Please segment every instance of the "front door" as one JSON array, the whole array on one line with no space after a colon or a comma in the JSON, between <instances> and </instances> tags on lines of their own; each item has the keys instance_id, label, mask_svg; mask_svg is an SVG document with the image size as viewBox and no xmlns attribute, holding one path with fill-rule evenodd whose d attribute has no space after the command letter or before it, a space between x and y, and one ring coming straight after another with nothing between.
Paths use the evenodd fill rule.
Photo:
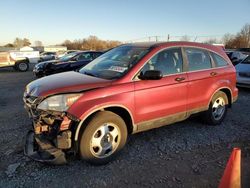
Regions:
<instances>
[{"instance_id":1,"label":"front door","mask_svg":"<svg viewBox=\"0 0 250 188\"><path fill-rule=\"evenodd\" d=\"M173 122L183 119L186 115L187 89L187 82L188 82L186 73L183 72L183 62L181 50L180 48L172 48L163 50L158 53L146 63L142 69L138 74L142 74L149 70L160 70L164 76L159 80L144 80L136 79L135 84L135 102L136 122L138 122L138 129L149 129L167 124L169 123L163 120L168 118L172 122ZM146 128L144 126L145 124Z\"/></svg>"}]
</instances>

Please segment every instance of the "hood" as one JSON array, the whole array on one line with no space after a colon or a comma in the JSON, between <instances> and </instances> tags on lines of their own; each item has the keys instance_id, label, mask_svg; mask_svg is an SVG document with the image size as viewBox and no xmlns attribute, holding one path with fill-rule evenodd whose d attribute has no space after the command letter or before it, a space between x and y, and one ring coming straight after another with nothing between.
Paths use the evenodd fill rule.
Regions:
<instances>
[{"instance_id":1,"label":"hood","mask_svg":"<svg viewBox=\"0 0 250 188\"><path fill-rule=\"evenodd\" d=\"M103 87L111 84L111 82L112 81L103 79L90 76L77 72L69 71L71 72L66 72L44 77L31 82L26 87L26 91L27 95L36 97L40 96L44 97L50 95L61 93L77 92L95 88Z\"/></svg>"},{"instance_id":2,"label":"hood","mask_svg":"<svg viewBox=\"0 0 250 188\"><path fill-rule=\"evenodd\" d=\"M235 66L237 72L241 72L241 73L245 72L243 73L250 73L250 64L246 64L240 63Z\"/></svg>"},{"instance_id":3,"label":"hood","mask_svg":"<svg viewBox=\"0 0 250 188\"><path fill-rule=\"evenodd\" d=\"M35 66L39 67L43 67L48 64L53 64L61 62L60 61L58 58L57 60L53 60L41 62L35 65Z\"/></svg>"}]
</instances>

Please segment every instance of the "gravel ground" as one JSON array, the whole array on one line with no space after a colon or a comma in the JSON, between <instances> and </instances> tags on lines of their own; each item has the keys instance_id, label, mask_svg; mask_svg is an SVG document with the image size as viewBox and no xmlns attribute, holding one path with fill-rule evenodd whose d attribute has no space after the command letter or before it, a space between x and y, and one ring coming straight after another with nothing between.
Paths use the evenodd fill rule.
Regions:
<instances>
[{"instance_id":1,"label":"gravel ground","mask_svg":"<svg viewBox=\"0 0 250 188\"><path fill-rule=\"evenodd\" d=\"M23 155L23 147L24 137L30 125L30 121L23 107L22 96L25 85L33 79L32 72L20 73L7 68L0 70L0 125L1 129L0 144L0 187L67 187L71 186L76 187L217 187L233 147L240 147L242 151L242 187L250 187L250 110L250 90L244 89L240 89L238 101L234 104L233 108L229 110L226 118L220 126L207 126L201 123L198 118L191 118L183 122L130 136L127 145L115 161L103 166L93 166L73 156L68 156L69 160L69 164L62 166L50 166L33 161Z\"/></svg>"}]
</instances>

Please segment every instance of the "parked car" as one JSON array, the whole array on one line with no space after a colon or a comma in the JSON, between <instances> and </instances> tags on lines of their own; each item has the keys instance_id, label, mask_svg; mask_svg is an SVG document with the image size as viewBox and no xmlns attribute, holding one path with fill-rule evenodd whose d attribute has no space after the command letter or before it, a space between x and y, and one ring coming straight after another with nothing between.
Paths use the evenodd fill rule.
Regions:
<instances>
[{"instance_id":1,"label":"parked car","mask_svg":"<svg viewBox=\"0 0 250 188\"><path fill-rule=\"evenodd\" d=\"M67 50L69 51L62 52L58 52L57 54L57 58L59 58L64 57L62 56L72 53L80 51L78 50Z\"/></svg>"},{"instance_id":2,"label":"parked car","mask_svg":"<svg viewBox=\"0 0 250 188\"><path fill-rule=\"evenodd\" d=\"M243 52L237 51L226 51L226 53L231 61L232 61L233 65L235 66L240 62L247 57L247 55L242 53Z\"/></svg>"},{"instance_id":3,"label":"parked car","mask_svg":"<svg viewBox=\"0 0 250 188\"><path fill-rule=\"evenodd\" d=\"M35 160L56 164L62 164L66 162L65 153L69 152L78 153L82 159L95 164L105 164L114 158L126 144L128 135L178 122L187 119L190 115L200 113L207 124L218 125L222 122L226 115L228 107L232 106L238 95L238 90L236 86L236 73L233 65L223 50L212 45L188 42L166 42L162 43L138 43L122 45L107 52L88 64L77 72L69 72L57 74L35 80L27 85L24 94L25 106L33 122L33 128L27 135L25 147L25 154Z\"/></svg>"},{"instance_id":4,"label":"parked car","mask_svg":"<svg viewBox=\"0 0 250 188\"><path fill-rule=\"evenodd\" d=\"M10 52L0 52L0 68L7 67L12 67L16 70L23 72L27 71L29 68L29 59L26 57L15 56Z\"/></svg>"},{"instance_id":5,"label":"parked car","mask_svg":"<svg viewBox=\"0 0 250 188\"><path fill-rule=\"evenodd\" d=\"M245 87L250 88L250 56L249 56L242 61L235 67L237 72L237 86L241 87Z\"/></svg>"},{"instance_id":6,"label":"parked car","mask_svg":"<svg viewBox=\"0 0 250 188\"><path fill-rule=\"evenodd\" d=\"M238 48L237 51L239 51L246 55L250 55L250 48Z\"/></svg>"},{"instance_id":7,"label":"parked car","mask_svg":"<svg viewBox=\"0 0 250 188\"><path fill-rule=\"evenodd\" d=\"M40 54L40 62L51 60L53 60L57 58L57 56L56 52L44 52Z\"/></svg>"},{"instance_id":8,"label":"parked car","mask_svg":"<svg viewBox=\"0 0 250 188\"><path fill-rule=\"evenodd\" d=\"M36 77L42 77L44 76L62 72L76 70L87 64L94 59L102 54L102 52L94 51L80 51L72 53L71 53L60 58L55 60L47 61L39 63L34 66L33 72Z\"/></svg>"}]
</instances>

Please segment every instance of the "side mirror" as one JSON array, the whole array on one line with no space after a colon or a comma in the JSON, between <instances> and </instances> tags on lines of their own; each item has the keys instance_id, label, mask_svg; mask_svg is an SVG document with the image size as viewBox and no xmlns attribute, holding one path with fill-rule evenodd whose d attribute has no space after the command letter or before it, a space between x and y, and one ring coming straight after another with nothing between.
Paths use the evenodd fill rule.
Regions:
<instances>
[{"instance_id":1,"label":"side mirror","mask_svg":"<svg viewBox=\"0 0 250 188\"><path fill-rule=\"evenodd\" d=\"M144 73L145 74L140 74L138 77L139 79L144 80L158 80L162 78L163 76L161 72L162 71L154 70L149 70Z\"/></svg>"}]
</instances>

